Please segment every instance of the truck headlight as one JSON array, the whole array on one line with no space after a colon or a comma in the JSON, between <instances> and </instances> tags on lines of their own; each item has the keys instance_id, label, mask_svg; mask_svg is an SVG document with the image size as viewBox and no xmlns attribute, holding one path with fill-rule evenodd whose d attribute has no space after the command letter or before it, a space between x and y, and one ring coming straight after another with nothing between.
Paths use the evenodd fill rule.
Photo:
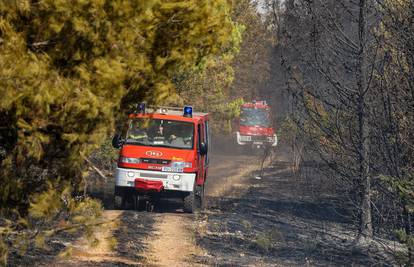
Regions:
<instances>
[{"instance_id":1,"label":"truck headlight","mask_svg":"<svg viewBox=\"0 0 414 267\"><path fill-rule=\"evenodd\" d=\"M141 163L141 159L140 158L124 157L120 157L119 160L120 163L124 163L135 164Z\"/></svg>"},{"instance_id":2,"label":"truck headlight","mask_svg":"<svg viewBox=\"0 0 414 267\"><path fill-rule=\"evenodd\" d=\"M174 168L181 169L188 168L192 168L192 163L190 162L179 161L175 161L171 163L171 167Z\"/></svg>"},{"instance_id":3,"label":"truck headlight","mask_svg":"<svg viewBox=\"0 0 414 267\"><path fill-rule=\"evenodd\" d=\"M176 174L172 176L173 180L178 181L179 181L181 177L179 176L181 175Z\"/></svg>"}]
</instances>

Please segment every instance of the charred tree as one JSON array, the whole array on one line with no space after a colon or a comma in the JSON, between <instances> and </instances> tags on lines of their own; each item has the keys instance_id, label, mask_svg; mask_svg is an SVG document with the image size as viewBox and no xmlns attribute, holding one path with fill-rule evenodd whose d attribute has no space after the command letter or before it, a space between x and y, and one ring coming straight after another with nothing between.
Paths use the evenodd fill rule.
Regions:
<instances>
[{"instance_id":1,"label":"charred tree","mask_svg":"<svg viewBox=\"0 0 414 267\"><path fill-rule=\"evenodd\" d=\"M369 64L367 58L367 28L366 13L367 5L366 0L359 0L359 7L358 30L358 58L356 71L358 95L358 106L357 110L358 114L358 142L359 140L358 149L359 154L358 156L360 188L360 215L359 238L372 238L373 232L372 225L371 204L371 200L370 196L371 192L370 169L369 164L369 152L370 148L369 133L368 116L367 93L369 89L369 86L367 82L367 71L369 68Z\"/></svg>"},{"instance_id":2,"label":"charred tree","mask_svg":"<svg viewBox=\"0 0 414 267\"><path fill-rule=\"evenodd\" d=\"M339 188L346 189L350 204L354 207L356 223L358 227L358 242L371 239L373 235L371 204L371 165L370 111L372 95L371 84L373 77L372 69L375 65L376 51L372 33L377 22L372 1L367 0L353 1L304 1L287 1L286 8L283 44L288 47L284 56L286 69L290 78L288 85L294 104L292 119L300 129L306 144L306 150L328 166L326 173L335 179Z\"/></svg>"}]
</instances>

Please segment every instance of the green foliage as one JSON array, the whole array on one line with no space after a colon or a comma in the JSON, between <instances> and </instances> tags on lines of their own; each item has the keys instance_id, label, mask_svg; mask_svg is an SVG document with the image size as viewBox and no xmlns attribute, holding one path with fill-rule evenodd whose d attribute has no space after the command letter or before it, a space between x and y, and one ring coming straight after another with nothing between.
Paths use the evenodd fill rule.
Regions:
<instances>
[{"instance_id":1,"label":"green foliage","mask_svg":"<svg viewBox=\"0 0 414 267\"><path fill-rule=\"evenodd\" d=\"M8 247L4 241L4 236L2 233L0 236L0 265L5 266L7 265L7 257L9 252L9 248Z\"/></svg>"},{"instance_id":2,"label":"green foliage","mask_svg":"<svg viewBox=\"0 0 414 267\"><path fill-rule=\"evenodd\" d=\"M180 98L178 101L179 106L186 103L192 105L198 110L206 111L212 114L212 127L214 132L225 131L229 131L228 122L237 115L237 104L243 100L235 98L233 101L234 96L230 96L228 93L234 78L234 72L231 64L238 49L241 34L237 33L238 39L235 40L233 49L232 49L220 57L211 57L206 59L201 67L188 72L179 73L176 77L175 81ZM241 31L240 26L234 31Z\"/></svg>"},{"instance_id":3,"label":"green foliage","mask_svg":"<svg viewBox=\"0 0 414 267\"><path fill-rule=\"evenodd\" d=\"M236 24L232 32L232 42L227 51L219 56L211 56L206 58L195 68L191 70L178 73L174 80L180 98L176 99L170 99L172 104L184 105L184 103L193 105L197 110L208 111L212 116L212 128L214 132L224 134L232 132L232 121L238 117L243 99L249 100L253 97L258 97L259 83L263 83L268 77L268 48L272 47L268 38L269 32L258 13L255 5L251 1L243 0L233 2L232 16Z\"/></svg>"},{"instance_id":4,"label":"green foliage","mask_svg":"<svg viewBox=\"0 0 414 267\"><path fill-rule=\"evenodd\" d=\"M30 206L27 217L21 217L16 211L13 215L15 221L5 219L1 221L0 234L2 238L0 245L0 257L2 261L7 262L7 255L11 249L23 256L29 248L47 249L49 239L60 232L75 233L85 232L87 238L94 241L94 231L104 223L101 218L102 210L101 202L88 198L79 199L72 196L71 186L67 183L62 185L58 181L54 183L48 182L48 188L44 192L33 195L31 198Z\"/></svg>"},{"instance_id":5,"label":"green foliage","mask_svg":"<svg viewBox=\"0 0 414 267\"><path fill-rule=\"evenodd\" d=\"M402 218L403 225L396 232L397 236L401 242L405 244L409 250L408 257L401 258L407 266L412 266L414 262L414 236L412 230L412 217L414 213L414 114L413 107L414 97L412 93L414 77L414 64L413 51L414 26L412 22L414 18L414 2L410 0L402 0L390 1L386 0L380 9L382 18L381 23L375 33L377 38L380 42L380 55L383 59L382 68L374 73L377 81L377 93L386 101L381 101L375 111L379 114L387 114L386 118L382 116L377 117L379 129L375 129L376 137L375 141L377 153L384 156L387 160L378 163L384 170L380 178L388 184L388 188L401 206L397 211Z\"/></svg>"},{"instance_id":6,"label":"green foliage","mask_svg":"<svg viewBox=\"0 0 414 267\"><path fill-rule=\"evenodd\" d=\"M245 231L249 231L250 232L252 228L252 225L250 221L246 220L242 220L242 221L241 223L244 228Z\"/></svg>"},{"instance_id":7,"label":"green foliage","mask_svg":"<svg viewBox=\"0 0 414 267\"><path fill-rule=\"evenodd\" d=\"M117 157L119 153L119 151L118 150L113 148L112 143L112 138L107 138L100 147L100 148L93 152L90 157L93 161L97 163L97 165L104 168L111 169L113 162Z\"/></svg>"},{"instance_id":8,"label":"green foliage","mask_svg":"<svg viewBox=\"0 0 414 267\"><path fill-rule=\"evenodd\" d=\"M34 195L30 204L29 213L30 216L36 219L43 219L49 221L53 220L56 216L58 214L61 212L63 204L63 199L67 199L70 195L69 187L67 186L61 191L54 188L52 184L48 181L48 187L47 191Z\"/></svg>"},{"instance_id":9,"label":"green foliage","mask_svg":"<svg viewBox=\"0 0 414 267\"><path fill-rule=\"evenodd\" d=\"M380 175L380 179L385 182L390 186L390 190L398 195L400 199L404 205L404 209L410 213L414 214L414 173L407 173L406 176L399 178L391 176L385 175Z\"/></svg>"},{"instance_id":10,"label":"green foliage","mask_svg":"<svg viewBox=\"0 0 414 267\"><path fill-rule=\"evenodd\" d=\"M103 0L81 1L18 1L0 0L0 108L0 211L7 215L11 209L17 208L22 216L30 215L31 219L51 222L60 215L63 208L71 218L70 224L86 224L88 217L94 219L99 216L100 204L89 199L79 202L71 198L79 189L85 164L84 159L99 147L113 129L116 119L121 118L135 103L144 100L157 104L176 98L173 79L177 74L198 68L210 58L218 57L233 50L237 37L237 28L231 17L231 7L227 0L175 1L158 0L118 1ZM43 237L38 236L37 243L42 244Z\"/></svg>"},{"instance_id":11,"label":"green foliage","mask_svg":"<svg viewBox=\"0 0 414 267\"><path fill-rule=\"evenodd\" d=\"M64 249L64 250L60 252L58 256L63 259L68 258L72 255L73 251L73 247L71 246L68 247Z\"/></svg>"},{"instance_id":12,"label":"green foliage","mask_svg":"<svg viewBox=\"0 0 414 267\"><path fill-rule=\"evenodd\" d=\"M403 244L405 244L408 249L412 251L414 248L414 234L407 234L407 233L406 229L397 229L396 231L395 229L395 234L398 240ZM401 261L407 263L408 259L405 257L404 256L406 255L396 255L398 256L404 259Z\"/></svg>"},{"instance_id":13,"label":"green foliage","mask_svg":"<svg viewBox=\"0 0 414 267\"><path fill-rule=\"evenodd\" d=\"M244 101L242 98L237 98L226 103L217 103L209 108L212 110L213 118L213 126L216 127L212 128L218 132L220 128L221 133L231 133L233 129L232 128L232 122L235 118L239 118L240 114L240 108Z\"/></svg>"},{"instance_id":14,"label":"green foliage","mask_svg":"<svg viewBox=\"0 0 414 267\"><path fill-rule=\"evenodd\" d=\"M80 155L87 156L98 147L112 129L119 111L127 110L135 103L145 98L150 102L158 103L174 94L171 79L178 70L192 69L210 55L219 55L232 46L235 27L229 14L230 8L225 0L185 1L49 1L45 0L34 3L27 1L0 1L0 93L3 97L0 101L0 131L1 149L6 156L1 161L0 179L5 186L1 188L1 209L17 204L27 206L27 195L33 189L40 192L46 188L46 179L56 175L75 185L80 181L80 171L84 163Z\"/></svg>"},{"instance_id":15,"label":"green foliage","mask_svg":"<svg viewBox=\"0 0 414 267\"><path fill-rule=\"evenodd\" d=\"M267 252L273 247L275 243L283 240L283 237L280 232L275 228L274 228L269 231L258 234L255 240L255 243L258 247L259 248L265 252Z\"/></svg>"},{"instance_id":16,"label":"green foliage","mask_svg":"<svg viewBox=\"0 0 414 267\"><path fill-rule=\"evenodd\" d=\"M294 145L295 142L297 137L298 137L300 130L298 126L292 118L293 117L287 116L283 121L281 125L281 131L283 134L279 136L279 139L284 140L290 144L290 145Z\"/></svg>"}]
</instances>

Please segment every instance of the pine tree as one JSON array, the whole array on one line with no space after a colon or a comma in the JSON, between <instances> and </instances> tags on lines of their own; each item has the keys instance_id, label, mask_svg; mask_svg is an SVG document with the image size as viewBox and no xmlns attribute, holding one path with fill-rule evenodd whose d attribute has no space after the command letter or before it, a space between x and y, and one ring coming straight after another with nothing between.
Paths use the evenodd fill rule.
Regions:
<instances>
[{"instance_id":1,"label":"pine tree","mask_svg":"<svg viewBox=\"0 0 414 267\"><path fill-rule=\"evenodd\" d=\"M206 58L225 53L237 43L234 34L235 25L231 17L231 4L226 0L186 0L182 1L166 0L116 0L66 1L62 0L18 1L0 0L0 216L0 233L2 240L11 240L3 236L16 226L18 222L5 225L2 218L15 218L16 209L24 222L27 216L39 220L49 217L47 199L63 199L63 191L75 195L81 184L85 158L103 142L114 127L115 121L124 118L123 114L138 102L144 100L157 104L176 96L172 80L176 73L202 65ZM96 209L96 203L91 200L72 205L68 215L81 217L70 211L81 207L91 206L85 212ZM0 246L0 259L5 263L8 244L1 241ZM18 237L31 243L31 238L21 230ZM39 235L36 242L42 244L45 237ZM64 209L65 205L60 202L56 209ZM85 222L75 220L78 225Z\"/></svg>"},{"instance_id":2,"label":"pine tree","mask_svg":"<svg viewBox=\"0 0 414 267\"><path fill-rule=\"evenodd\" d=\"M86 156L98 146L112 128L116 116L144 98L150 102L157 103L173 95L174 89L171 79L177 71L201 64L206 56L223 53L234 44L232 32L235 26L230 17L231 8L226 0L184 1L125 1L58 1L46 0L33 2L29 1L6 1L0 1L0 110L1 169L0 173L1 189L1 207L5 208L17 205L27 206L27 195L32 192L43 191L46 180L60 177L70 181L75 185L79 184L80 171L83 164L82 156Z\"/></svg>"}]
</instances>

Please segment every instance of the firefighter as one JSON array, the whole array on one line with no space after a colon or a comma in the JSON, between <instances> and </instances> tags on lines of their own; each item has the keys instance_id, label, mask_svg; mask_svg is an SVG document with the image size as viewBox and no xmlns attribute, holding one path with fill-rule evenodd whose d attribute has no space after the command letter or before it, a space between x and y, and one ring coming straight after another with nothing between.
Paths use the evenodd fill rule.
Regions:
<instances>
[{"instance_id":1,"label":"firefighter","mask_svg":"<svg viewBox=\"0 0 414 267\"><path fill-rule=\"evenodd\" d=\"M139 121L133 121L131 124L130 129L128 132L128 139L139 140L140 140L144 139L148 137L146 131L139 126L141 126Z\"/></svg>"},{"instance_id":2,"label":"firefighter","mask_svg":"<svg viewBox=\"0 0 414 267\"><path fill-rule=\"evenodd\" d=\"M173 132L176 134L171 134L168 139L170 144L177 147L187 147L189 142L192 140L192 128L189 127L177 126Z\"/></svg>"}]
</instances>

